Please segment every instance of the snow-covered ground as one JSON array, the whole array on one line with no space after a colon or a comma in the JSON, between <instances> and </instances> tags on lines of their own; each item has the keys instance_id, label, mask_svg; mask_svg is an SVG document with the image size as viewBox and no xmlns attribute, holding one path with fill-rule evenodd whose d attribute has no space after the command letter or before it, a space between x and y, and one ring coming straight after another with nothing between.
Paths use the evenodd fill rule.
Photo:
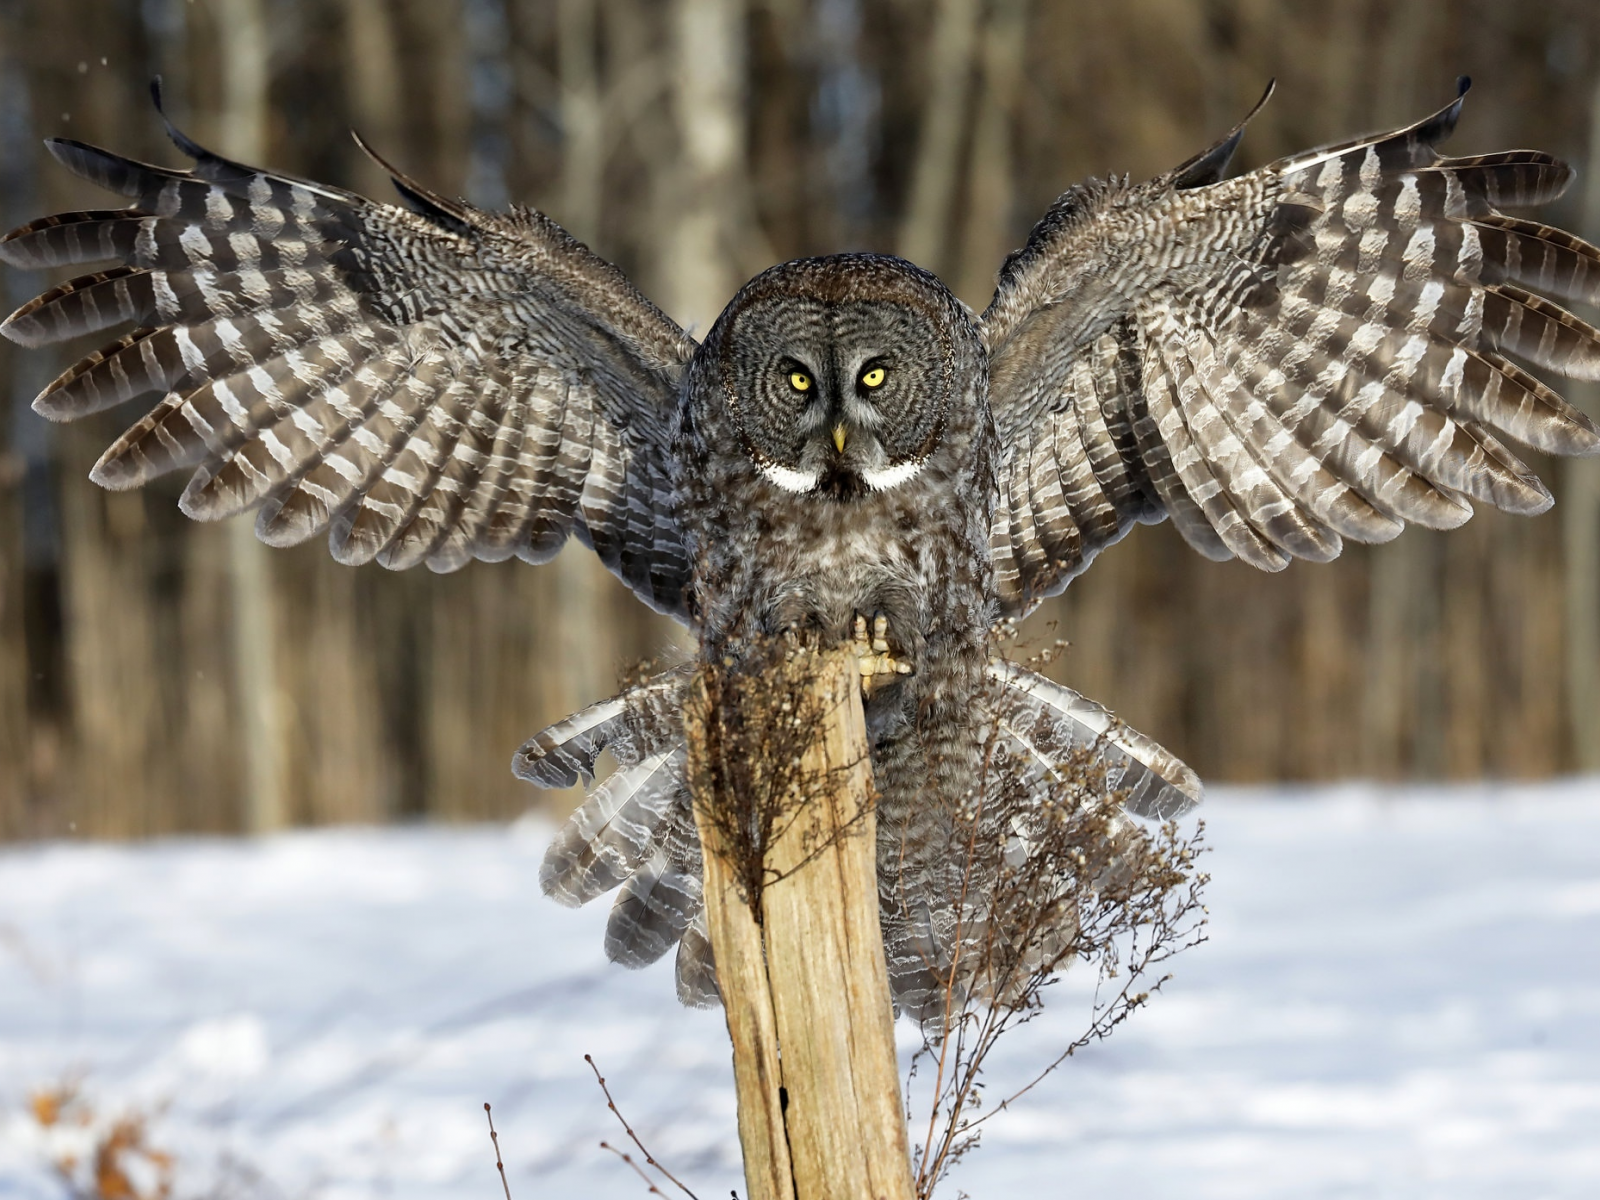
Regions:
<instances>
[{"instance_id":1,"label":"snow-covered ground","mask_svg":"<svg viewBox=\"0 0 1600 1200\"><path fill-rule=\"evenodd\" d=\"M133 846L53 845L0 852L0 1196L55 1198L65 1193L45 1160L71 1133L44 1135L25 1109L31 1091L70 1080L103 1115L132 1107L149 1115L152 1142L177 1154L180 1197L258 1183L279 1196L496 1197L499 1193L481 1102L493 1101L514 1197L643 1197L644 1186L596 1143L618 1133L581 1056L594 1053L644 1141L706 1200L739 1186L730 1073L721 1013L679 1010L666 966L634 974L606 964L599 946L605 906L567 912L539 897L535 874L548 826L295 833L260 841L179 840ZM1438 791L1350 788L1299 793L1216 790L1208 801L1210 942L1176 960L1176 978L1150 1008L991 1123L984 1146L957 1169L944 1194L1115 1197L1591 1198L1600 1195L1600 780L1551 786ZM1080 1027L1080 983L1060 989L1056 1010L1001 1044L990 1093Z\"/></svg>"}]
</instances>

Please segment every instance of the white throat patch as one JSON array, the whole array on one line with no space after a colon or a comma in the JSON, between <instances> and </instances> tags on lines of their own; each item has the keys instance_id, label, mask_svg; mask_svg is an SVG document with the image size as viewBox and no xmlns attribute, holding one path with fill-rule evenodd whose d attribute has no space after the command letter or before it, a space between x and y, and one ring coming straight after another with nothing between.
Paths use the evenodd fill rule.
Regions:
<instances>
[{"instance_id":1,"label":"white throat patch","mask_svg":"<svg viewBox=\"0 0 1600 1200\"><path fill-rule=\"evenodd\" d=\"M814 472L802 472L776 464L757 462L758 469L763 476L784 490L794 493L807 493L814 489L818 481L818 474Z\"/></svg>"},{"instance_id":2,"label":"white throat patch","mask_svg":"<svg viewBox=\"0 0 1600 1200\"><path fill-rule=\"evenodd\" d=\"M887 490L910 480L920 473L924 465L924 461L912 460L879 470L865 469L861 473L863 479L873 491Z\"/></svg>"}]
</instances>

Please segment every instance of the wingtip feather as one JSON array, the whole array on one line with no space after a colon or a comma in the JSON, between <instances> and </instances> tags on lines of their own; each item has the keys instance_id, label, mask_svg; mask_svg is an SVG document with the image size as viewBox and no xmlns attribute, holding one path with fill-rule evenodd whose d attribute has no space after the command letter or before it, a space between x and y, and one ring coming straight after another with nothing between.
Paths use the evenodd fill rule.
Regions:
<instances>
[{"instance_id":1,"label":"wingtip feather","mask_svg":"<svg viewBox=\"0 0 1600 1200\"><path fill-rule=\"evenodd\" d=\"M16 344L30 349L45 345L51 340L49 332L32 314L37 302L35 301L21 307L0 323L0 335Z\"/></svg>"},{"instance_id":2,"label":"wingtip feather","mask_svg":"<svg viewBox=\"0 0 1600 1200\"><path fill-rule=\"evenodd\" d=\"M367 143L356 130L351 130L351 135L358 147L378 166L390 176L391 181L407 207L417 214L454 233L464 236L472 236L476 231L469 210L463 205L429 189L391 164Z\"/></svg>"},{"instance_id":3,"label":"wingtip feather","mask_svg":"<svg viewBox=\"0 0 1600 1200\"><path fill-rule=\"evenodd\" d=\"M10 231L0 238L0 262L17 269L32 269L44 264L36 262L22 239L32 231L32 226L26 225Z\"/></svg>"},{"instance_id":4,"label":"wingtip feather","mask_svg":"<svg viewBox=\"0 0 1600 1200\"><path fill-rule=\"evenodd\" d=\"M90 470L89 477L92 482L109 491L127 491L135 489L148 481L148 476L142 472L124 455L118 452L120 447L114 446L106 451Z\"/></svg>"},{"instance_id":5,"label":"wingtip feather","mask_svg":"<svg viewBox=\"0 0 1600 1200\"><path fill-rule=\"evenodd\" d=\"M1275 78L1269 80L1263 93L1256 103L1238 124L1208 149L1195 156L1172 171L1172 186L1180 190L1198 187L1218 182L1223 178L1247 126L1261 110L1275 92L1276 82Z\"/></svg>"},{"instance_id":6,"label":"wingtip feather","mask_svg":"<svg viewBox=\"0 0 1600 1200\"><path fill-rule=\"evenodd\" d=\"M67 423L99 410L99 408L84 406L61 381L57 380L40 392L30 406L36 414L55 423Z\"/></svg>"}]
</instances>

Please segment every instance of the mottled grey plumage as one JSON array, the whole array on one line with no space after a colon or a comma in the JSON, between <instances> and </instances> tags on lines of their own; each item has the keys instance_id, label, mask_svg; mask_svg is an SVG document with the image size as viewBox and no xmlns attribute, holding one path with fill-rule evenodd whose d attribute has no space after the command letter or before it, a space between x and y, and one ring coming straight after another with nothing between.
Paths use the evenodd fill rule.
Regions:
<instances>
[{"instance_id":1,"label":"mottled grey plumage","mask_svg":"<svg viewBox=\"0 0 1600 1200\"><path fill-rule=\"evenodd\" d=\"M1136 523L1170 518L1201 553L1277 570L1293 558L1332 559L1344 540L1386 541L1410 521L1441 529L1468 519L1471 498L1523 513L1547 508L1550 495L1494 434L1566 455L1600 451L1595 426L1515 362L1600 379L1600 334L1542 297L1600 302L1600 251L1567 234L1498 211L1552 199L1571 177L1565 165L1536 151L1447 160L1434 149L1458 117L1460 99L1415 127L1290 158L1233 179L1222 178L1243 126L1188 163L1148 183L1090 182L1064 194L1002 269L994 302L976 319L932 275L893 257L851 254L774 266L742 288L699 347L612 269L538 213L487 214L393 174L409 211L226 161L173 132L193 171L144 166L72 141L50 143L65 166L130 198L130 209L49 217L9 234L0 258L27 267L119 260L123 265L58 286L10 317L3 332L29 345L132 322L136 330L66 372L35 404L58 420L147 396L156 407L105 453L93 478L118 489L193 467L184 510L207 520L258 507L259 536L286 545L326 532L339 560L452 569L472 558L545 560L574 533L646 602L689 623L718 658L785 630L844 640L858 614L884 613L906 674L871 692L867 704L880 802L879 884L894 994L910 1012L929 1013L950 954L961 861L948 852L952 812L974 780L979 736L996 721L1024 783L1046 779L1066 747L1095 748L1135 814L1165 818L1196 802L1200 784L1182 763L1069 689L989 657L989 628L1058 591ZM678 944L679 996L697 1004L716 996L699 890L700 856L682 777L683 670L653 679L547 729L518 752L517 774L548 787L590 778L607 748L619 764L553 842L541 873L546 892L573 905L622 885L606 938L613 959L640 966Z\"/></svg>"}]
</instances>

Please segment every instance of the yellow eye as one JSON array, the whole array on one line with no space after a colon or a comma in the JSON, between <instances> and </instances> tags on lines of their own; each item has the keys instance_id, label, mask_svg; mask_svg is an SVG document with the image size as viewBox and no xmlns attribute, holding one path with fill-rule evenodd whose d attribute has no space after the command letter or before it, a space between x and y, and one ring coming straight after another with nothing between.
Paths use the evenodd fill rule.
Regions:
<instances>
[{"instance_id":1,"label":"yellow eye","mask_svg":"<svg viewBox=\"0 0 1600 1200\"><path fill-rule=\"evenodd\" d=\"M880 367L875 367L862 374L860 381L863 386L870 389L876 389L884 383L886 376L884 368Z\"/></svg>"},{"instance_id":2,"label":"yellow eye","mask_svg":"<svg viewBox=\"0 0 1600 1200\"><path fill-rule=\"evenodd\" d=\"M789 381L793 389L799 392L806 392L812 387L812 378L803 371L794 371L789 374Z\"/></svg>"}]
</instances>

